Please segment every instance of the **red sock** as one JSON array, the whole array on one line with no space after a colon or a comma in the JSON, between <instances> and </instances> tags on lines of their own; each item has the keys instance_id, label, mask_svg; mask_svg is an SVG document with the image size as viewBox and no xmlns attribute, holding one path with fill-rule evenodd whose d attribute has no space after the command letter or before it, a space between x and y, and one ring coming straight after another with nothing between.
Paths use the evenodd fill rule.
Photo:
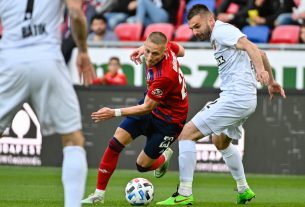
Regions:
<instances>
[{"instance_id":1,"label":"red sock","mask_svg":"<svg viewBox=\"0 0 305 207\"><path fill-rule=\"evenodd\" d=\"M98 172L98 177L97 181L96 188L100 190L105 190L107 186L109 180L116 168L120 153L124 147L124 146L119 143L115 138L113 138L109 141L109 145L105 151L103 156L101 160Z\"/></svg>"},{"instance_id":2,"label":"red sock","mask_svg":"<svg viewBox=\"0 0 305 207\"><path fill-rule=\"evenodd\" d=\"M152 165L152 166L149 167L149 171L150 171L154 170L158 168L163 164L164 164L165 160L165 157L162 153L158 158Z\"/></svg>"}]
</instances>

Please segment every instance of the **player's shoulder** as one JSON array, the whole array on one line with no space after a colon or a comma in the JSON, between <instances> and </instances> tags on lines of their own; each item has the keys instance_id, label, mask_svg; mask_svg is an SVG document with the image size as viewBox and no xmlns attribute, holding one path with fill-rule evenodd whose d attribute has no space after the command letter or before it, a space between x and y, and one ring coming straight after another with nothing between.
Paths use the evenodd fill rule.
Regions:
<instances>
[{"instance_id":1,"label":"player's shoulder","mask_svg":"<svg viewBox=\"0 0 305 207\"><path fill-rule=\"evenodd\" d=\"M231 35L238 35L242 32L240 30L233 25L229 24L230 23L225 23L218 20L215 23L215 25L212 32L211 39L221 39L226 38Z\"/></svg>"}]
</instances>

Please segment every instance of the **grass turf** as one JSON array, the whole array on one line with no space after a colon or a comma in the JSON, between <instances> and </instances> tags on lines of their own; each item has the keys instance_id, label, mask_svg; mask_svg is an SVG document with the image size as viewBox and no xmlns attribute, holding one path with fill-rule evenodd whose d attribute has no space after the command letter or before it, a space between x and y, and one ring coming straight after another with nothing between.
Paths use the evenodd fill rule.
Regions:
<instances>
[{"instance_id":1,"label":"grass turf","mask_svg":"<svg viewBox=\"0 0 305 207\"><path fill-rule=\"evenodd\" d=\"M0 166L0 207L56 207L63 206L63 190L61 182L61 168L29 167L22 167ZM305 176L285 176L263 175L255 175L247 174L248 182L258 197L247 205L254 207L305 207ZM195 206L212 207L236 207L241 205L235 204L236 192L233 191L235 185L233 180L229 174L195 173L195 181L193 185L193 191L195 198ZM106 194L106 198L104 206L114 207L115 206L131 206L125 201L124 194L124 189L127 182L135 177L144 177L150 180L155 186L155 200L149 205L153 207L156 202L167 198L176 190L176 186L178 182L178 172L170 172L160 179L155 179L151 173L140 174L134 170L117 170L110 181ZM86 195L92 193L95 188L96 170L90 168L87 182Z\"/></svg>"}]
</instances>

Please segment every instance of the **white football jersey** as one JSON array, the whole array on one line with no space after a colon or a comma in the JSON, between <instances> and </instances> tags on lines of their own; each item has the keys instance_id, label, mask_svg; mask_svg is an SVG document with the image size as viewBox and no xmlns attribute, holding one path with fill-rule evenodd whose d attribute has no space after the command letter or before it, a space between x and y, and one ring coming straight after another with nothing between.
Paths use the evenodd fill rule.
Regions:
<instances>
[{"instance_id":1,"label":"white football jersey","mask_svg":"<svg viewBox=\"0 0 305 207\"><path fill-rule=\"evenodd\" d=\"M246 51L240 50L236 48L236 44L241 37L246 36L240 30L232 25L217 20L211 34L211 44L214 50L214 56L217 62L219 75L221 80L220 89L225 93L243 95L243 94L252 96L256 94L256 88L257 82L255 76L255 70L251 61Z\"/></svg>"},{"instance_id":2,"label":"white football jersey","mask_svg":"<svg viewBox=\"0 0 305 207\"><path fill-rule=\"evenodd\" d=\"M3 27L3 32L2 39L0 39L0 57L15 59L15 61L22 60L29 60L45 58L52 58L63 59L60 50L61 41L60 24L62 22L62 18L64 6L64 0L0 0L0 17Z\"/></svg>"}]
</instances>

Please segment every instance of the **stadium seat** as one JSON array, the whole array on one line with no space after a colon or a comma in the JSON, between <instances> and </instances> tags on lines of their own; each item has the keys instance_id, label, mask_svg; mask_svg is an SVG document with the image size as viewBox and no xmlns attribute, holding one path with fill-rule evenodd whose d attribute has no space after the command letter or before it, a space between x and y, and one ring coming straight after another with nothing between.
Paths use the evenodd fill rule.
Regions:
<instances>
[{"instance_id":1,"label":"stadium seat","mask_svg":"<svg viewBox=\"0 0 305 207\"><path fill-rule=\"evenodd\" d=\"M298 8L299 4L300 6L301 0L294 0L295 3Z\"/></svg>"},{"instance_id":2,"label":"stadium seat","mask_svg":"<svg viewBox=\"0 0 305 207\"><path fill-rule=\"evenodd\" d=\"M168 39L168 40L172 40L172 39L174 32L174 26L172 24L168 23L155 23L148 25L145 30L142 38L144 41L148 37L150 33L155 31L159 31L165 34Z\"/></svg>"},{"instance_id":3,"label":"stadium seat","mask_svg":"<svg viewBox=\"0 0 305 207\"><path fill-rule=\"evenodd\" d=\"M186 0L180 0L180 2L176 17L176 24L175 26L176 28L180 26L181 24L182 26L183 21L183 17L185 9L186 4Z\"/></svg>"},{"instance_id":4,"label":"stadium seat","mask_svg":"<svg viewBox=\"0 0 305 207\"><path fill-rule=\"evenodd\" d=\"M3 28L1 22L0 23L0 38L2 35Z\"/></svg>"},{"instance_id":5,"label":"stadium seat","mask_svg":"<svg viewBox=\"0 0 305 207\"><path fill-rule=\"evenodd\" d=\"M247 38L251 41L255 43L267 43L269 39L269 34L270 30L268 26L245 26L244 28L243 26L242 32L247 35Z\"/></svg>"},{"instance_id":6,"label":"stadium seat","mask_svg":"<svg viewBox=\"0 0 305 207\"><path fill-rule=\"evenodd\" d=\"M226 13L231 14L236 14L237 13L239 9L239 5L234 3L230 3L230 4L226 12Z\"/></svg>"},{"instance_id":7,"label":"stadium seat","mask_svg":"<svg viewBox=\"0 0 305 207\"><path fill-rule=\"evenodd\" d=\"M177 29L175 33L174 41L181 42L183 42L190 41L193 35L191 28L190 30L187 24L182 24L184 25L180 25Z\"/></svg>"},{"instance_id":8,"label":"stadium seat","mask_svg":"<svg viewBox=\"0 0 305 207\"><path fill-rule=\"evenodd\" d=\"M281 43L294 44L299 43L300 27L301 26L293 25L282 25L275 28L272 33L270 43Z\"/></svg>"},{"instance_id":9,"label":"stadium seat","mask_svg":"<svg viewBox=\"0 0 305 207\"><path fill-rule=\"evenodd\" d=\"M141 37L143 27L142 24L132 23L122 23L120 24L119 24L115 27L114 31L117 36L119 40L124 41L139 41Z\"/></svg>"}]
</instances>

